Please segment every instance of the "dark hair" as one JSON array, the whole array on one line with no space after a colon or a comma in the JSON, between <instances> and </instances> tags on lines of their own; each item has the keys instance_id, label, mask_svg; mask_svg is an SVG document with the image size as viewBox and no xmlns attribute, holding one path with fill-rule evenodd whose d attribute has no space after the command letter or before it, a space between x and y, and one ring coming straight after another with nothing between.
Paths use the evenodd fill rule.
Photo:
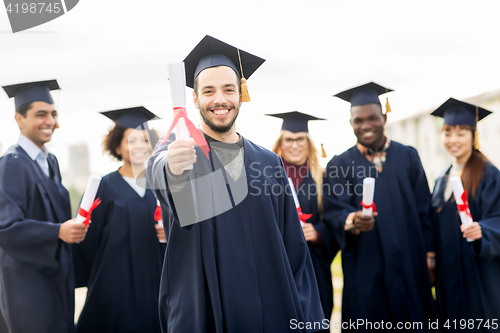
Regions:
<instances>
[{"instance_id":1,"label":"dark hair","mask_svg":"<svg viewBox=\"0 0 500 333\"><path fill-rule=\"evenodd\" d=\"M103 152L107 153L115 158L119 161L122 161L122 156L116 153L116 149L120 146L124 136L124 132L128 129L120 125L116 124L115 123L115 127L108 132L104 139L102 143ZM158 133L154 130L148 130L149 138L149 143L151 148L154 149L155 146L159 139ZM151 151L149 147L147 151Z\"/></svg>"},{"instance_id":2,"label":"dark hair","mask_svg":"<svg viewBox=\"0 0 500 333\"><path fill-rule=\"evenodd\" d=\"M199 75L195 78L193 87L195 95L198 96L198 79ZM241 95L241 81L239 76L235 71L235 73L237 81L238 91ZM219 67L221 66L216 66L213 68Z\"/></svg>"},{"instance_id":3,"label":"dark hair","mask_svg":"<svg viewBox=\"0 0 500 333\"><path fill-rule=\"evenodd\" d=\"M20 114L25 118L28 110L31 108L32 104L32 102L24 104L17 108L16 112Z\"/></svg>"},{"instance_id":4,"label":"dark hair","mask_svg":"<svg viewBox=\"0 0 500 333\"><path fill-rule=\"evenodd\" d=\"M487 161L488 161L487 157L478 150L473 148L471 155L465 164L462 172L461 179L463 183L464 188L467 192L467 196L469 201L473 200L476 192L478 188L485 169ZM464 129L472 131L472 140L471 145L475 144L474 143L474 139L476 127L469 125L457 125L460 129ZM443 125L443 131L456 126L448 125Z\"/></svg>"},{"instance_id":5,"label":"dark hair","mask_svg":"<svg viewBox=\"0 0 500 333\"><path fill-rule=\"evenodd\" d=\"M116 153L116 148L120 146L126 129L123 126L116 124L114 128L111 130L109 132L105 137L102 144L103 151L106 152L117 159L118 161L122 161L122 156Z\"/></svg>"},{"instance_id":6,"label":"dark hair","mask_svg":"<svg viewBox=\"0 0 500 333\"><path fill-rule=\"evenodd\" d=\"M383 112L382 105L379 103L368 103L368 104L372 104L376 105L380 107L380 111L383 116L387 114L384 114ZM355 105L355 106L351 106L350 109L352 115L352 108L356 106L360 106L361 105ZM367 104L363 104L366 105L367 105Z\"/></svg>"},{"instance_id":7,"label":"dark hair","mask_svg":"<svg viewBox=\"0 0 500 333\"><path fill-rule=\"evenodd\" d=\"M468 201L473 200L476 192L478 188L485 169L488 159L478 150L474 149L471 155L465 165L461 177L464 187L467 191L468 195Z\"/></svg>"}]
</instances>

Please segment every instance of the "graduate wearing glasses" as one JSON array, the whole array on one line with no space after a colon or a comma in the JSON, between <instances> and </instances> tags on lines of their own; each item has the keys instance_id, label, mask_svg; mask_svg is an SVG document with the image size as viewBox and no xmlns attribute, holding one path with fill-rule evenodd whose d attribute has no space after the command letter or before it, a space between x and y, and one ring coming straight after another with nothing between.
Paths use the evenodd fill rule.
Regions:
<instances>
[{"instance_id":1,"label":"graduate wearing glasses","mask_svg":"<svg viewBox=\"0 0 500 333\"><path fill-rule=\"evenodd\" d=\"M333 291L331 271L331 264L338 250L338 245L329 227L322 219L322 210L323 206L321 189L324 171L319 162L319 153L308 130L308 121L325 120L300 112L294 111L285 113L269 114L271 116L283 119L281 131L277 141L272 145L272 150L282 158L287 175L292 180L300 205L302 213L312 215L301 225L306 239L313 264L323 309L326 318L330 319L333 308Z\"/></svg>"}]
</instances>

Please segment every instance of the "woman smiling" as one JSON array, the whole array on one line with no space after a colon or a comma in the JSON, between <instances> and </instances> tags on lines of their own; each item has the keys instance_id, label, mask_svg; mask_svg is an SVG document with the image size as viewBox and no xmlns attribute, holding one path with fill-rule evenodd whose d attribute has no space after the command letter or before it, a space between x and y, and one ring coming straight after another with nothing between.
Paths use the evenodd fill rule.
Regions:
<instances>
[{"instance_id":1,"label":"woman smiling","mask_svg":"<svg viewBox=\"0 0 500 333\"><path fill-rule=\"evenodd\" d=\"M77 287L87 286L88 290L85 304L78 321L76 332L160 332L158 309L158 299L160 278L165 248L159 241L165 239L164 229L157 225L154 216L157 205L155 197L147 185L144 170L146 162L151 153L150 133L146 122L157 117L143 107L132 108L103 112L102 114L113 120L115 125L106 136L103 143L104 151L123 163L119 169L103 177L96 196L101 198L101 204L93 211L91 224L86 240L73 247L76 283Z\"/></svg>"},{"instance_id":2,"label":"woman smiling","mask_svg":"<svg viewBox=\"0 0 500 333\"><path fill-rule=\"evenodd\" d=\"M431 114L445 119L442 133L443 143L447 151L454 159L453 164L447 168L437 180L433 193L432 205L435 219L434 223L436 258L436 291L441 324L451 324L450 328L458 330L459 326L454 327L452 321L473 320L475 332L488 331L500 312L500 285L497 280L500 275L500 172L479 150L476 127L478 122L492 112L451 98ZM461 223L449 178L453 176L460 176L465 190L471 214L474 222L466 228Z\"/></svg>"},{"instance_id":3,"label":"woman smiling","mask_svg":"<svg viewBox=\"0 0 500 333\"><path fill-rule=\"evenodd\" d=\"M272 150L282 158L287 176L291 178L296 191L302 213L311 215L308 219L302 218L307 223L302 223L302 227L314 267L322 305L326 318L330 319L333 307L333 291L330 265L338 250L338 246L329 228L322 219L322 201L321 188L324 171L319 164L319 154L308 131L308 120L325 120L295 111L291 112L269 115L284 119L280 135L274 144Z\"/></svg>"}]
</instances>

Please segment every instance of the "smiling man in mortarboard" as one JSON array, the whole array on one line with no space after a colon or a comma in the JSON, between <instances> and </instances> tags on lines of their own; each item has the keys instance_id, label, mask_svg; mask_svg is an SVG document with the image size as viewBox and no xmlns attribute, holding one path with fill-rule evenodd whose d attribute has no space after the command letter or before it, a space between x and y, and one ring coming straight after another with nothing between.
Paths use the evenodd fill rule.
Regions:
<instances>
[{"instance_id":1,"label":"smiling man in mortarboard","mask_svg":"<svg viewBox=\"0 0 500 333\"><path fill-rule=\"evenodd\" d=\"M396 322L421 323L424 328L414 331L427 331L427 321L435 316L429 273L426 261L426 251L432 256L432 228L430 210L430 191L420 159L415 149L390 140L383 132L387 118L388 104L384 115L378 96L391 90L372 82L339 93L335 96L351 103L351 124L357 140L356 145L340 155L334 157L327 165L323 187L324 209L323 218L329 223L342 250L342 262L344 277L344 289L342 305L342 321L347 321L360 319L374 323L383 321L396 327ZM365 216L362 209L363 181L367 177L375 178L374 202L377 211L371 216ZM359 331L371 331L365 327L359 327Z\"/></svg>"},{"instance_id":2,"label":"smiling man in mortarboard","mask_svg":"<svg viewBox=\"0 0 500 333\"><path fill-rule=\"evenodd\" d=\"M154 156L150 158L147 171L149 183L155 188L156 196L160 200L164 221L171 220L166 228L168 246L165 257L160 296L160 313L162 328L165 332L286 332L296 328L300 331L313 332L326 327L312 265L291 192L285 188L288 184L280 158L275 154L251 142L237 132L235 123L242 101L249 101L245 80L265 61L207 35L184 61L186 70L186 85L194 88L193 100L202 117L201 129L210 147L208 159L201 149L189 141L169 139L166 144L157 146ZM182 170L192 164L193 170Z\"/></svg>"},{"instance_id":3,"label":"smiling man in mortarboard","mask_svg":"<svg viewBox=\"0 0 500 333\"><path fill-rule=\"evenodd\" d=\"M61 176L57 160L44 145L51 140L54 131L58 128L57 114L50 91L60 88L55 80L12 85L3 87L9 97L14 97L16 110L15 118L21 132L17 144L9 148L0 159L0 294L0 329L3 319L7 332L74 332L74 277L69 244L83 241L87 231L85 224L77 224L71 218L71 211L68 193L61 183Z\"/></svg>"}]
</instances>

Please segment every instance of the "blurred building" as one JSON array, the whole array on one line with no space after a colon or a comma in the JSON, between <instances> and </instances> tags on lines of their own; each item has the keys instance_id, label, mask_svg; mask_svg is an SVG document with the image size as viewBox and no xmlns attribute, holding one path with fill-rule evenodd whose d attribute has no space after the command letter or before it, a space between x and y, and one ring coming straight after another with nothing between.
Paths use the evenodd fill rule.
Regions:
<instances>
[{"instance_id":1,"label":"blurred building","mask_svg":"<svg viewBox=\"0 0 500 333\"><path fill-rule=\"evenodd\" d=\"M77 190L82 193L83 193L85 189L90 175L89 166L89 156L88 145L85 143L80 143L78 144L73 144L69 146L69 156L70 166L64 173L63 177L63 181L66 187L72 188Z\"/></svg>"},{"instance_id":2,"label":"blurred building","mask_svg":"<svg viewBox=\"0 0 500 333\"><path fill-rule=\"evenodd\" d=\"M432 189L435 180L442 170L454 160L447 153L441 141L441 128L443 124L443 119L431 116L433 110L427 110L407 118L393 122L389 121L386 127L386 132L391 139L415 147L418 151ZM497 148L500 143L500 89L499 89L468 98L462 100L482 107L494 112L478 124L480 149L497 167L500 167L500 150ZM443 102L448 99L444 97Z\"/></svg>"},{"instance_id":3,"label":"blurred building","mask_svg":"<svg viewBox=\"0 0 500 333\"><path fill-rule=\"evenodd\" d=\"M62 176L63 184L69 192L72 211L72 216L76 216L80 201L87 184L90 175L89 166L89 152L87 143L81 143L77 144L73 144L69 146L69 165L71 166L64 171Z\"/></svg>"}]
</instances>

